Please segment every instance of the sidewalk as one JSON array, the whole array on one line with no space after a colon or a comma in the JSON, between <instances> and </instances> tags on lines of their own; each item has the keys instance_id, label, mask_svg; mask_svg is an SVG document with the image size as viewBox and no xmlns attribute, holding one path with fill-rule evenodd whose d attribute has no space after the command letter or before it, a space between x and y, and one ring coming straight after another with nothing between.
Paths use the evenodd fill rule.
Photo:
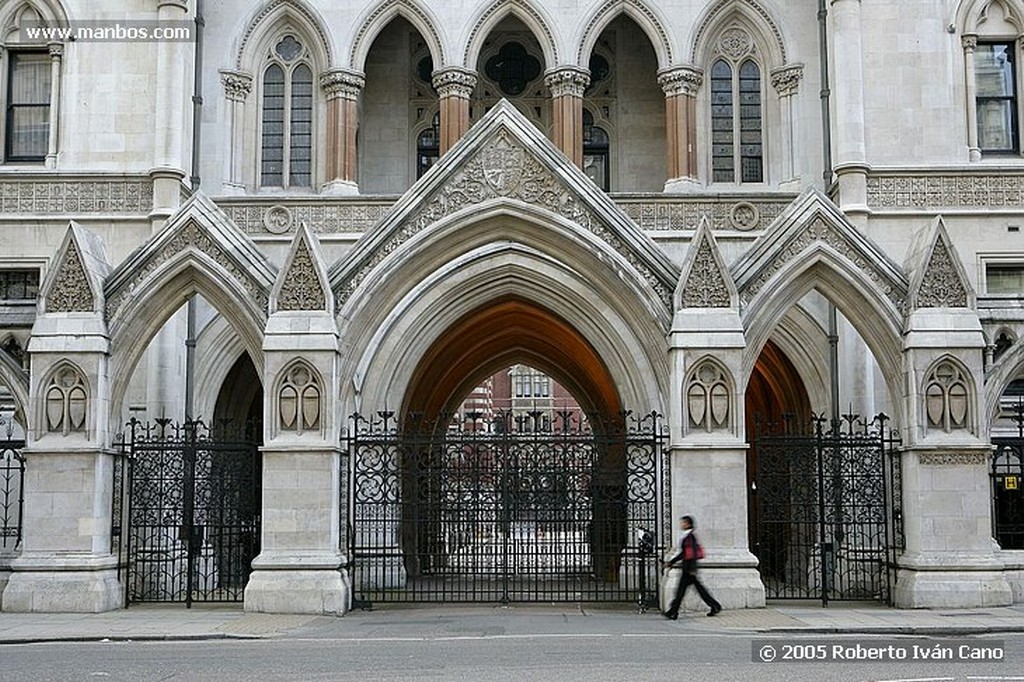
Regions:
<instances>
[{"instance_id":1,"label":"sidewalk","mask_svg":"<svg viewBox=\"0 0 1024 682\"><path fill-rule=\"evenodd\" d=\"M700 612L683 612L678 621L667 621L655 612L640 614L626 607L566 604L501 606L471 605L390 606L370 611L355 611L341 618L318 616L245 613L239 605L219 606L204 605L188 609L178 605L146 605L100 614L34 614L0 613L0 644L62 641L227 639L232 638L391 639L421 639L538 636L657 636L700 632L737 635L794 634L853 634L952 635L1024 632L1024 604L1006 607L959 610L901 610L866 604L829 606L773 604L763 609L724 611L712 620Z\"/></svg>"}]
</instances>

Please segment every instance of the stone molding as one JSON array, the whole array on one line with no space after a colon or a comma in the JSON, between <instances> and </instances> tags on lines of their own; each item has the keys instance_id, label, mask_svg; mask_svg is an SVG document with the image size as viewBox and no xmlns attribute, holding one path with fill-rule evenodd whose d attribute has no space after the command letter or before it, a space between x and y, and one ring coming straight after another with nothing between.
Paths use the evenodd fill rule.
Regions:
<instances>
[{"instance_id":1,"label":"stone molding","mask_svg":"<svg viewBox=\"0 0 1024 682\"><path fill-rule=\"evenodd\" d=\"M770 77L772 86L776 91L779 97L785 97L794 95L798 92L800 81L802 80L804 66L801 64L797 65L783 67L772 72Z\"/></svg>"},{"instance_id":2,"label":"stone molding","mask_svg":"<svg viewBox=\"0 0 1024 682\"><path fill-rule=\"evenodd\" d=\"M545 75L544 82L550 91L553 98L557 98L569 96L582 98L585 91L590 82L590 76L589 71L576 67L562 67L551 71Z\"/></svg>"},{"instance_id":3,"label":"stone molding","mask_svg":"<svg viewBox=\"0 0 1024 682\"><path fill-rule=\"evenodd\" d=\"M920 464L930 466L988 466L991 455L986 451L980 451L978 452L929 452L920 454L918 459Z\"/></svg>"},{"instance_id":4,"label":"stone molding","mask_svg":"<svg viewBox=\"0 0 1024 682\"><path fill-rule=\"evenodd\" d=\"M153 184L150 179L122 178L114 179L92 178L44 177L20 174L16 176L0 176L0 214L56 214L65 218L70 215L116 213L148 215L153 207Z\"/></svg>"},{"instance_id":5,"label":"stone molding","mask_svg":"<svg viewBox=\"0 0 1024 682\"><path fill-rule=\"evenodd\" d=\"M452 67L433 72L431 84L441 99L454 97L462 99L469 99L477 83L477 76L475 72L458 67Z\"/></svg>"},{"instance_id":6,"label":"stone molding","mask_svg":"<svg viewBox=\"0 0 1024 682\"><path fill-rule=\"evenodd\" d=\"M361 74L345 69L332 69L322 73L319 78L320 87L324 92L328 99L342 98L353 100L357 99L365 86L365 77Z\"/></svg>"},{"instance_id":7,"label":"stone molding","mask_svg":"<svg viewBox=\"0 0 1024 682\"><path fill-rule=\"evenodd\" d=\"M93 312L95 308L95 298L91 288L75 241L71 240L62 260L52 286L46 300L46 313Z\"/></svg>"},{"instance_id":8,"label":"stone molding","mask_svg":"<svg viewBox=\"0 0 1024 682\"><path fill-rule=\"evenodd\" d=\"M922 175L910 173L897 175L867 173L867 205L873 209L911 209L923 212L929 212L946 209L1024 208L1024 174L1018 169L1005 172L967 173L942 173Z\"/></svg>"},{"instance_id":9,"label":"stone molding","mask_svg":"<svg viewBox=\"0 0 1024 682\"><path fill-rule=\"evenodd\" d=\"M252 75L245 72L238 71L220 70L221 81L227 99L236 102L244 102L251 91L253 78Z\"/></svg>"},{"instance_id":10,"label":"stone molding","mask_svg":"<svg viewBox=\"0 0 1024 682\"><path fill-rule=\"evenodd\" d=\"M657 78L658 82L667 97L682 95L690 97L696 96L702 84L703 78L703 73L699 68L688 66L659 71Z\"/></svg>"},{"instance_id":11,"label":"stone molding","mask_svg":"<svg viewBox=\"0 0 1024 682\"><path fill-rule=\"evenodd\" d=\"M300 223L306 223L313 232L323 234L360 234L369 230L388 214L395 200L373 200L341 198L287 201L283 198L275 199L273 203L255 198L234 199L217 201L218 206L241 231L251 235L284 234L294 233Z\"/></svg>"}]
</instances>

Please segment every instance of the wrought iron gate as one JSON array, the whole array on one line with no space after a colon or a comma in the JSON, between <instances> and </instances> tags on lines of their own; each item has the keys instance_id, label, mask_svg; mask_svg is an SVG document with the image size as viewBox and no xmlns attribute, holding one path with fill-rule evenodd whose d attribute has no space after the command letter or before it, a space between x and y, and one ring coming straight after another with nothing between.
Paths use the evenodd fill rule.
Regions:
<instances>
[{"instance_id":1,"label":"wrought iron gate","mask_svg":"<svg viewBox=\"0 0 1024 682\"><path fill-rule=\"evenodd\" d=\"M876 600L891 604L896 570L896 552L903 547L901 500L901 475L898 434L886 427L887 416L881 414L869 421L848 414L826 427L826 419L814 418L809 426L788 421L780 425L758 425L755 438L756 474L752 487L755 516L753 547L759 561L759 570L769 599L820 599L824 605L833 600Z\"/></svg>"},{"instance_id":2,"label":"wrought iron gate","mask_svg":"<svg viewBox=\"0 0 1024 682\"><path fill-rule=\"evenodd\" d=\"M1024 549L1024 402L1020 401L1010 407L1010 419L1016 423L1018 432L1015 436L991 437L994 450L991 469L993 534L1002 549Z\"/></svg>"},{"instance_id":3,"label":"wrought iron gate","mask_svg":"<svg viewBox=\"0 0 1024 682\"><path fill-rule=\"evenodd\" d=\"M0 556L14 553L19 547L22 536L22 516L24 504L23 484L25 469L25 462L21 453L25 446L25 440L13 438L14 432L13 423L0 418Z\"/></svg>"},{"instance_id":4,"label":"wrought iron gate","mask_svg":"<svg viewBox=\"0 0 1024 682\"><path fill-rule=\"evenodd\" d=\"M251 561L259 553L260 521L260 458L252 431L229 434L223 426L212 430L201 421L174 423L164 419L148 425L132 419L120 445L128 458L127 501L122 507L127 519L127 540L120 543L123 564L127 569L127 603L150 602L233 602L241 601L251 568Z\"/></svg>"},{"instance_id":5,"label":"wrought iron gate","mask_svg":"<svg viewBox=\"0 0 1024 682\"><path fill-rule=\"evenodd\" d=\"M667 497L662 427L657 413L638 417L627 413L615 426L582 424L572 413L531 414L466 415L466 420L435 429L413 418L400 425L394 413L380 413L369 419L355 415L345 441L349 464L346 530L343 542L349 549L356 602L494 602L639 601L643 607L651 600L657 577L657 549L664 546Z\"/></svg>"}]
</instances>

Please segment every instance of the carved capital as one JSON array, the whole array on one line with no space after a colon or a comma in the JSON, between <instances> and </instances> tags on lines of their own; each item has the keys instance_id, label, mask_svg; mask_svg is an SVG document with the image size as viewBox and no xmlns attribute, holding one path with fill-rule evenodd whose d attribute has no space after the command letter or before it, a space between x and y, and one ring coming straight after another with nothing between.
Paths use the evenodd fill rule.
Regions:
<instances>
[{"instance_id":1,"label":"carved capital","mask_svg":"<svg viewBox=\"0 0 1024 682\"><path fill-rule=\"evenodd\" d=\"M553 98L557 98L567 96L582 97L590 81L590 71L576 67L563 67L556 70L552 70L545 75L545 84L551 92Z\"/></svg>"},{"instance_id":2,"label":"carved capital","mask_svg":"<svg viewBox=\"0 0 1024 682\"><path fill-rule=\"evenodd\" d=\"M457 67L451 67L436 71L432 75L432 85L441 99L452 97L466 99L470 98L477 82L477 75L472 71Z\"/></svg>"},{"instance_id":3,"label":"carved capital","mask_svg":"<svg viewBox=\"0 0 1024 682\"><path fill-rule=\"evenodd\" d=\"M784 97L794 95L798 91L799 85L803 75L803 64L799 65L787 66L776 70L771 73L771 83L780 97Z\"/></svg>"},{"instance_id":4,"label":"carved capital","mask_svg":"<svg viewBox=\"0 0 1024 682\"><path fill-rule=\"evenodd\" d=\"M679 67L659 72L658 81L667 97L682 95L694 98L702 84L703 72L695 67Z\"/></svg>"},{"instance_id":5,"label":"carved capital","mask_svg":"<svg viewBox=\"0 0 1024 682\"><path fill-rule=\"evenodd\" d=\"M343 98L353 100L357 99L365 85L365 79L363 75L356 72L340 69L333 69L321 73L320 78L320 85L328 99Z\"/></svg>"},{"instance_id":6,"label":"carved capital","mask_svg":"<svg viewBox=\"0 0 1024 682\"><path fill-rule=\"evenodd\" d=\"M978 40L976 35L964 35L961 39L961 43L964 50L968 53L973 53L976 49Z\"/></svg>"},{"instance_id":7,"label":"carved capital","mask_svg":"<svg viewBox=\"0 0 1024 682\"><path fill-rule=\"evenodd\" d=\"M49 54L51 58L58 61L62 58L64 50L64 44L57 42L48 43L48 48Z\"/></svg>"},{"instance_id":8,"label":"carved capital","mask_svg":"<svg viewBox=\"0 0 1024 682\"><path fill-rule=\"evenodd\" d=\"M231 101L244 102L251 90L252 84L252 76L246 72L222 70L220 74L226 97Z\"/></svg>"}]
</instances>

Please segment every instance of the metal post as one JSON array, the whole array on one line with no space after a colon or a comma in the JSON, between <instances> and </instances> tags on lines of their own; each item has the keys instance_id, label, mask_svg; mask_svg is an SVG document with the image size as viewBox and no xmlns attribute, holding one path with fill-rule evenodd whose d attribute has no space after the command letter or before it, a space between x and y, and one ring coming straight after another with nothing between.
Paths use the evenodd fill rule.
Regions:
<instances>
[{"instance_id":1,"label":"metal post","mask_svg":"<svg viewBox=\"0 0 1024 682\"><path fill-rule=\"evenodd\" d=\"M831 550L831 543L827 542L825 518L824 487L823 452L824 448L822 426L824 420L819 418L816 422L815 427L816 456L818 487L819 552L819 557L821 580L821 597L823 606L828 606L829 592L828 575L826 564L826 556Z\"/></svg>"},{"instance_id":2,"label":"metal post","mask_svg":"<svg viewBox=\"0 0 1024 682\"><path fill-rule=\"evenodd\" d=\"M820 93L822 129L823 161L823 167L822 176L826 192L832 181L831 136L831 130L829 100L830 95L829 82L828 51L827 18L826 0L819 0L818 4L819 40L819 59L821 84Z\"/></svg>"}]
</instances>

